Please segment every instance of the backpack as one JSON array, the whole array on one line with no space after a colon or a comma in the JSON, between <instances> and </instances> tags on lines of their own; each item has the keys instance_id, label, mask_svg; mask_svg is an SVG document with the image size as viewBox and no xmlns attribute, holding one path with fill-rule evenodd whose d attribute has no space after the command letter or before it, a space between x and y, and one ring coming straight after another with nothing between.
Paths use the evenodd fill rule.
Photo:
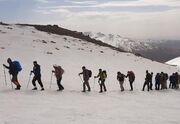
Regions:
<instances>
[{"instance_id":1,"label":"backpack","mask_svg":"<svg viewBox=\"0 0 180 124\"><path fill-rule=\"evenodd\" d=\"M119 74L118 77L119 77L119 81L124 81L124 75L123 74Z\"/></svg>"},{"instance_id":2,"label":"backpack","mask_svg":"<svg viewBox=\"0 0 180 124\"><path fill-rule=\"evenodd\" d=\"M19 61L13 61L13 63L15 66L17 71L20 72L22 69L22 67Z\"/></svg>"},{"instance_id":3,"label":"backpack","mask_svg":"<svg viewBox=\"0 0 180 124\"><path fill-rule=\"evenodd\" d=\"M90 70L89 70L88 71L89 79L92 75L92 71Z\"/></svg>"},{"instance_id":4,"label":"backpack","mask_svg":"<svg viewBox=\"0 0 180 124\"><path fill-rule=\"evenodd\" d=\"M63 76L64 72L64 69L61 68L61 73Z\"/></svg>"},{"instance_id":5,"label":"backpack","mask_svg":"<svg viewBox=\"0 0 180 124\"><path fill-rule=\"evenodd\" d=\"M107 78L107 74L106 71L101 72L103 73L103 79L106 79Z\"/></svg>"},{"instance_id":6,"label":"backpack","mask_svg":"<svg viewBox=\"0 0 180 124\"><path fill-rule=\"evenodd\" d=\"M135 75L133 71L130 71L129 73L131 76L134 81L135 79Z\"/></svg>"},{"instance_id":7,"label":"backpack","mask_svg":"<svg viewBox=\"0 0 180 124\"><path fill-rule=\"evenodd\" d=\"M63 75L64 71L64 69L62 67L58 66L56 68L60 75Z\"/></svg>"}]
</instances>

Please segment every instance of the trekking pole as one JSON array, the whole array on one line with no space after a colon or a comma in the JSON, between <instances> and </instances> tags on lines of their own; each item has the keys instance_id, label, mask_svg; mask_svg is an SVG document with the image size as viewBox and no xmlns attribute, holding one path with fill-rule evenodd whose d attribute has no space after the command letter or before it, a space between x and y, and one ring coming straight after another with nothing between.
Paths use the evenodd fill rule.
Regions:
<instances>
[{"instance_id":1,"label":"trekking pole","mask_svg":"<svg viewBox=\"0 0 180 124\"><path fill-rule=\"evenodd\" d=\"M13 90L13 83L12 85L11 75L9 73L10 82L11 80L11 86Z\"/></svg>"},{"instance_id":2,"label":"trekking pole","mask_svg":"<svg viewBox=\"0 0 180 124\"><path fill-rule=\"evenodd\" d=\"M49 88L51 89L52 81L53 72L52 71L50 80L50 84Z\"/></svg>"},{"instance_id":3,"label":"trekking pole","mask_svg":"<svg viewBox=\"0 0 180 124\"><path fill-rule=\"evenodd\" d=\"M5 84L7 87L7 81L6 77L5 66L4 68L4 72Z\"/></svg>"},{"instance_id":4,"label":"trekking pole","mask_svg":"<svg viewBox=\"0 0 180 124\"><path fill-rule=\"evenodd\" d=\"M94 77L94 82L93 89L95 89L95 79Z\"/></svg>"},{"instance_id":5,"label":"trekking pole","mask_svg":"<svg viewBox=\"0 0 180 124\"><path fill-rule=\"evenodd\" d=\"M30 74L27 85L27 90L30 82L31 76L31 74Z\"/></svg>"},{"instance_id":6,"label":"trekking pole","mask_svg":"<svg viewBox=\"0 0 180 124\"><path fill-rule=\"evenodd\" d=\"M82 82L83 82L83 81L80 75L79 76L80 78Z\"/></svg>"}]
</instances>

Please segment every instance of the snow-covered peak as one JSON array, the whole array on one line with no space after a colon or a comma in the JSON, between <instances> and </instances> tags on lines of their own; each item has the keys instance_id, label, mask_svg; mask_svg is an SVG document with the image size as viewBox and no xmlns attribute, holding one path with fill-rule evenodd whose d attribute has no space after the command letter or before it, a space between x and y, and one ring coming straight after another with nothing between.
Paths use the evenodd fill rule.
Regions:
<instances>
[{"instance_id":1,"label":"snow-covered peak","mask_svg":"<svg viewBox=\"0 0 180 124\"><path fill-rule=\"evenodd\" d=\"M176 58L171 60L167 62L166 63L170 65L172 65L179 66L180 68L180 57L178 57Z\"/></svg>"},{"instance_id":2,"label":"snow-covered peak","mask_svg":"<svg viewBox=\"0 0 180 124\"><path fill-rule=\"evenodd\" d=\"M111 45L115 47L121 48L122 49L126 51L130 51L131 52L137 50L143 50L148 48L149 49L153 48L152 47L151 45L145 42L141 42L140 40L134 41L136 40L132 40L128 38L123 37L119 35L113 34L104 34L100 32L96 33L90 32L84 32L85 35L90 36L90 37L95 39L97 40L101 40L101 41Z\"/></svg>"}]
</instances>

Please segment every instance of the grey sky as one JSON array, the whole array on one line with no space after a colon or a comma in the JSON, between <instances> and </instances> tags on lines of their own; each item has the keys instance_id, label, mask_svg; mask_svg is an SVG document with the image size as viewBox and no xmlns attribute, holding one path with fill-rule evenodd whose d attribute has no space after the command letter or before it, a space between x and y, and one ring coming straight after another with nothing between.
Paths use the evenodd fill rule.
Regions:
<instances>
[{"instance_id":1,"label":"grey sky","mask_svg":"<svg viewBox=\"0 0 180 124\"><path fill-rule=\"evenodd\" d=\"M180 0L115 0L111 1L107 0L0 0L0 20L5 22L12 23L27 23L50 24L57 24L63 27L68 28L73 30L84 31L89 31L98 32L119 34L126 37L141 39L145 39L149 38L156 39L180 39Z\"/></svg>"}]
</instances>

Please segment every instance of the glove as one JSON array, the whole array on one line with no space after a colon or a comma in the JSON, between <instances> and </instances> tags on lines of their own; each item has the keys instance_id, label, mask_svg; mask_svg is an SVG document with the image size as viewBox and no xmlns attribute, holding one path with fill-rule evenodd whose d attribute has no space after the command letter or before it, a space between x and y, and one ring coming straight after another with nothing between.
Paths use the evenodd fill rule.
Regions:
<instances>
[{"instance_id":1,"label":"glove","mask_svg":"<svg viewBox=\"0 0 180 124\"><path fill-rule=\"evenodd\" d=\"M32 75L33 71L32 72L31 70L30 75Z\"/></svg>"},{"instance_id":2,"label":"glove","mask_svg":"<svg viewBox=\"0 0 180 124\"><path fill-rule=\"evenodd\" d=\"M5 66L7 65L3 64L4 67L7 67Z\"/></svg>"}]
</instances>

